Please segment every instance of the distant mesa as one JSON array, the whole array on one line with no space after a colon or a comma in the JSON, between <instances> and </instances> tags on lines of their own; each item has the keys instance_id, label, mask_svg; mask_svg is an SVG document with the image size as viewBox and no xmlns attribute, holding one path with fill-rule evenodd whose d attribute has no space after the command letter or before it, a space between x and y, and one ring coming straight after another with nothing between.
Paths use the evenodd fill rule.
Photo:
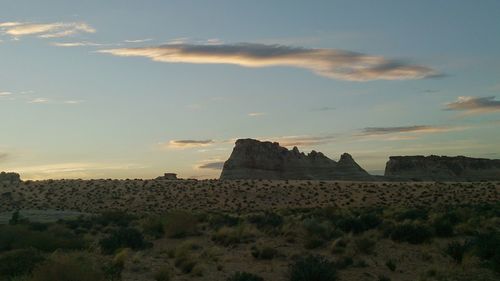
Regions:
<instances>
[{"instance_id":1,"label":"distant mesa","mask_svg":"<svg viewBox=\"0 0 500 281\"><path fill-rule=\"evenodd\" d=\"M313 151L308 154L300 152L296 146L291 150L281 146L276 142L260 141L252 139L238 139L232 152L229 158L224 164L220 179L224 180L239 179L260 179L283 180L373 180L373 177L369 174L355 162L351 155L344 153L338 162L330 159L320 152Z\"/></svg>"},{"instance_id":2,"label":"distant mesa","mask_svg":"<svg viewBox=\"0 0 500 281\"><path fill-rule=\"evenodd\" d=\"M162 176L157 177L156 180L178 180L177 175L176 173L164 173L164 175Z\"/></svg>"},{"instance_id":3,"label":"distant mesa","mask_svg":"<svg viewBox=\"0 0 500 281\"><path fill-rule=\"evenodd\" d=\"M500 180L500 160L495 160L479 158L473 158L462 156L451 157L431 155L432 156L391 156L386 165L385 173L385 177L395 180L400 180L405 181L409 180L430 181L495 181Z\"/></svg>"},{"instance_id":4,"label":"distant mesa","mask_svg":"<svg viewBox=\"0 0 500 281\"><path fill-rule=\"evenodd\" d=\"M20 176L18 173L8 172L1 172L0 175L0 183L6 183L8 184L17 183L21 181Z\"/></svg>"}]
</instances>

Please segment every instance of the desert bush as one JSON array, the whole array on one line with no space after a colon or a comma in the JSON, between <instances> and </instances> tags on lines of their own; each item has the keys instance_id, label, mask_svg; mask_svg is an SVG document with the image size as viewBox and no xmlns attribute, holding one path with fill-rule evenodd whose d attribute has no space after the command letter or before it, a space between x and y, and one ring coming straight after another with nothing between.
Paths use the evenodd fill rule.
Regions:
<instances>
[{"instance_id":1,"label":"desert bush","mask_svg":"<svg viewBox=\"0 0 500 281\"><path fill-rule=\"evenodd\" d=\"M302 223L302 227L304 230L304 245L306 249L312 249L317 248L323 245L327 241L338 237L342 235L342 233L336 230L332 224L328 221L321 221L316 218L306 218Z\"/></svg>"},{"instance_id":2,"label":"desert bush","mask_svg":"<svg viewBox=\"0 0 500 281\"><path fill-rule=\"evenodd\" d=\"M261 230L271 229L275 229L280 227L283 223L283 217L275 213L270 211L267 211L261 214L254 214L249 216L248 219L249 222L256 225L257 228Z\"/></svg>"},{"instance_id":3,"label":"desert bush","mask_svg":"<svg viewBox=\"0 0 500 281\"><path fill-rule=\"evenodd\" d=\"M468 248L466 243L461 243L457 241L453 241L449 243L445 249L445 253L451 257L457 264L461 264L463 259L463 257L467 249Z\"/></svg>"},{"instance_id":4,"label":"desert bush","mask_svg":"<svg viewBox=\"0 0 500 281\"><path fill-rule=\"evenodd\" d=\"M428 218L428 211L424 209L408 209L403 211L396 214L395 218L397 221L412 220L419 220L426 221Z\"/></svg>"},{"instance_id":5,"label":"desert bush","mask_svg":"<svg viewBox=\"0 0 500 281\"><path fill-rule=\"evenodd\" d=\"M165 216L164 221L165 221L164 226L164 230L167 237L172 238L180 238L196 234L198 221L196 217L192 214L187 212L181 211L172 211Z\"/></svg>"},{"instance_id":6,"label":"desert bush","mask_svg":"<svg viewBox=\"0 0 500 281\"><path fill-rule=\"evenodd\" d=\"M413 244L420 244L425 242L431 239L432 233L429 227L423 225L412 223L405 223L394 226L392 230L390 236L392 240L399 242L407 242Z\"/></svg>"},{"instance_id":7,"label":"desert bush","mask_svg":"<svg viewBox=\"0 0 500 281\"><path fill-rule=\"evenodd\" d=\"M365 254L369 254L373 253L373 250L376 242L372 239L367 237L361 237L359 238L354 240L354 244L357 250L362 253Z\"/></svg>"},{"instance_id":8,"label":"desert bush","mask_svg":"<svg viewBox=\"0 0 500 281\"><path fill-rule=\"evenodd\" d=\"M290 265L289 272L289 281L333 281L337 280L337 273L335 268L335 264L329 261L325 258L321 256L310 256L312 255L300 258Z\"/></svg>"},{"instance_id":9,"label":"desert bush","mask_svg":"<svg viewBox=\"0 0 500 281\"><path fill-rule=\"evenodd\" d=\"M218 213L213 213L215 214L211 214L208 218L208 222L211 228L217 230L222 227L225 226L232 227L238 225L241 221L240 217L229 215L230 214Z\"/></svg>"},{"instance_id":10,"label":"desert bush","mask_svg":"<svg viewBox=\"0 0 500 281\"><path fill-rule=\"evenodd\" d=\"M227 246L235 244L244 243L252 241L253 237L255 236L254 232L250 229L245 224L241 224L236 227L228 228L230 227L222 227L212 235L212 240L217 243Z\"/></svg>"},{"instance_id":11,"label":"desert bush","mask_svg":"<svg viewBox=\"0 0 500 281\"><path fill-rule=\"evenodd\" d=\"M43 255L38 251L34 249L18 249L14 250L0 254L0 280L3 280L5 278L10 278L23 275L30 274L37 264L38 264L44 260Z\"/></svg>"},{"instance_id":12,"label":"desert bush","mask_svg":"<svg viewBox=\"0 0 500 281\"><path fill-rule=\"evenodd\" d=\"M436 218L432 224L433 230L434 228L434 233L439 237L449 237L453 236L454 230L454 223L451 219L446 216L442 216L437 218Z\"/></svg>"},{"instance_id":13,"label":"desert bush","mask_svg":"<svg viewBox=\"0 0 500 281\"><path fill-rule=\"evenodd\" d=\"M144 234L151 236L155 238L162 238L165 233L164 226L163 222L161 218L156 216L151 216L146 218L141 221L141 226Z\"/></svg>"},{"instance_id":14,"label":"desert bush","mask_svg":"<svg viewBox=\"0 0 500 281\"><path fill-rule=\"evenodd\" d=\"M263 281L265 280L261 277L257 275L251 273L243 272L236 272L227 279L227 281Z\"/></svg>"},{"instance_id":15,"label":"desert bush","mask_svg":"<svg viewBox=\"0 0 500 281\"><path fill-rule=\"evenodd\" d=\"M62 281L104 281L107 279L98 262L88 255L76 253L78 254L56 254L46 261L38 265L33 271L31 281L55 281L53 280Z\"/></svg>"},{"instance_id":16,"label":"desert bush","mask_svg":"<svg viewBox=\"0 0 500 281\"><path fill-rule=\"evenodd\" d=\"M69 230L60 225L54 225L45 231L35 231L30 229L29 225L7 225L3 226L0 226L0 251L18 249L33 248L47 252L51 252L57 249L83 249L86 245L86 244L82 237L75 235Z\"/></svg>"},{"instance_id":17,"label":"desert bush","mask_svg":"<svg viewBox=\"0 0 500 281\"><path fill-rule=\"evenodd\" d=\"M484 261L487 266L500 273L500 233L496 232L491 232L489 233L483 233L478 235L473 239L472 244L474 249L473 251L480 259Z\"/></svg>"},{"instance_id":18,"label":"desert bush","mask_svg":"<svg viewBox=\"0 0 500 281\"><path fill-rule=\"evenodd\" d=\"M251 254L254 258L264 260L270 260L277 256L278 252L276 249L270 246L264 246L260 247L255 245L251 247Z\"/></svg>"},{"instance_id":19,"label":"desert bush","mask_svg":"<svg viewBox=\"0 0 500 281\"><path fill-rule=\"evenodd\" d=\"M197 264L198 263L196 259L192 253L192 251L201 248L197 244L190 241L185 241L175 249L174 256L174 265L178 268L184 273L191 273Z\"/></svg>"},{"instance_id":20,"label":"desert bush","mask_svg":"<svg viewBox=\"0 0 500 281\"><path fill-rule=\"evenodd\" d=\"M154 273L154 280L157 281L170 281L172 278L172 274L169 266L164 266Z\"/></svg>"},{"instance_id":21,"label":"desert bush","mask_svg":"<svg viewBox=\"0 0 500 281\"><path fill-rule=\"evenodd\" d=\"M334 254L340 254L344 253L348 243L349 243L349 240L343 237L340 237L333 241L333 242L331 246L331 252Z\"/></svg>"},{"instance_id":22,"label":"desert bush","mask_svg":"<svg viewBox=\"0 0 500 281\"><path fill-rule=\"evenodd\" d=\"M390 260L387 260L385 264L389 270L394 271L396 270L396 264L393 260L389 259Z\"/></svg>"},{"instance_id":23,"label":"desert bush","mask_svg":"<svg viewBox=\"0 0 500 281\"><path fill-rule=\"evenodd\" d=\"M376 214L372 213L365 213L367 214L362 214L358 216L346 216L338 218L335 222L335 226L345 232L352 232L356 234L378 227L382 221Z\"/></svg>"},{"instance_id":24,"label":"desert bush","mask_svg":"<svg viewBox=\"0 0 500 281\"><path fill-rule=\"evenodd\" d=\"M135 218L134 216L125 212L119 211L106 211L95 217L93 219L94 222L103 226L114 225L122 227L127 227Z\"/></svg>"},{"instance_id":25,"label":"desert bush","mask_svg":"<svg viewBox=\"0 0 500 281\"><path fill-rule=\"evenodd\" d=\"M141 249L146 247L147 245L142 234L137 230L133 228L119 228L110 235L100 240L99 244L103 253L108 254L112 254L117 250L121 248Z\"/></svg>"}]
</instances>

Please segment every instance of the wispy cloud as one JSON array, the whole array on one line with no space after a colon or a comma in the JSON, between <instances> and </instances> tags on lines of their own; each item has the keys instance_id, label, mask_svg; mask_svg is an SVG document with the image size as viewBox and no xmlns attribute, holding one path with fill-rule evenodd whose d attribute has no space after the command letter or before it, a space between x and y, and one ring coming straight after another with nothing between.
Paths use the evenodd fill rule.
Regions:
<instances>
[{"instance_id":1,"label":"wispy cloud","mask_svg":"<svg viewBox=\"0 0 500 281\"><path fill-rule=\"evenodd\" d=\"M477 114L495 112L500 112L500 100L495 100L495 96L484 97L480 97L460 96L455 102L447 103L445 109L446 110L463 111L468 114Z\"/></svg>"},{"instance_id":2,"label":"wispy cloud","mask_svg":"<svg viewBox=\"0 0 500 281\"><path fill-rule=\"evenodd\" d=\"M253 112L246 114L251 117L260 117L266 115L266 113L262 112Z\"/></svg>"},{"instance_id":3,"label":"wispy cloud","mask_svg":"<svg viewBox=\"0 0 500 281\"><path fill-rule=\"evenodd\" d=\"M115 171L144 169L146 166L136 164L110 163L80 162L66 162L68 163L45 164L29 166L15 167L10 170L12 170L20 173L27 178L34 179L61 178L89 178L102 173L107 175L110 172Z\"/></svg>"},{"instance_id":4,"label":"wispy cloud","mask_svg":"<svg viewBox=\"0 0 500 281\"><path fill-rule=\"evenodd\" d=\"M316 49L293 47L281 45L270 45L250 43L230 44L198 44L176 43L150 47L105 49L97 52L127 57L132 56L147 57L154 61L169 63L222 64L231 64L246 67L261 67L284 66L308 69L319 75L335 79L355 81L384 80L395 80L418 79L432 77L436 77L440 75L437 71L429 67L412 64L397 60L388 59L380 56L376 56L336 49Z\"/></svg>"},{"instance_id":5,"label":"wispy cloud","mask_svg":"<svg viewBox=\"0 0 500 281\"><path fill-rule=\"evenodd\" d=\"M82 100L69 100L62 102L65 104L70 104L74 105L75 104L79 104L85 102Z\"/></svg>"},{"instance_id":6,"label":"wispy cloud","mask_svg":"<svg viewBox=\"0 0 500 281\"><path fill-rule=\"evenodd\" d=\"M3 97L5 97L13 95L13 94L12 92L2 91L4 92L0 92L0 98Z\"/></svg>"},{"instance_id":7,"label":"wispy cloud","mask_svg":"<svg viewBox=\"0 0 500 281\"><path fill-rule=\"evenodd\" d=\"M383 134L404 133L432 133L449 131L453 128L447 127L441 127L425 125L415 125L411 126L387 127L368 127L363 129L361 135L379 135Z\"/></svg>"},{"instance_id":8,"label":"wispy cloud","mask_svg":"<svg viewBox=\"0 0 500 281\"><path fill-rule=\"evenodd\" d=\"M225 161L217 161L215 162L209 162L200 164L196 167L199 169L207 169L216 170L220 170L223 168L224 162Z\"/></svg>"},{"instance_id":9,"label":"wispy cloud","mask_svg":"<svg viewBox=\"0 0 500 281\"><path fill-rule=\"evenodd\" d=\"M299 136L286 136L265 138L259 138L263 140L268 140L272 141L277 142L282 146L289 147L298 146L300 147L320 145L330 143L336 140L336 137L332 135L324 136L318 136L303 135Z\"/></svg>"},{"instance_id":10,"label":"wispy cloud","mask_svg":"<svg viewBox=\"0 0 500 281\"><path fill-rule=\"evenodd\" d=\"M154 39L148 38L145 39L137 39L129 40L125 40L122 42L129 43L141 43L151 41Z\"/></svg>"},{"instance_id":11,"label":"wispy cloud","mask_svg":"<svg viewBox=\"0 0 500 281\"><path fill-rule=\"evenodd\" d=\"M355 140L374 139L384 140L391 141L412 140L417 139L422 135L429 134L442 133L454 131L459 131L467 129L467 127L453 126L441 126L419 125L412 126L407 126L385 127L369 127L362 129L360 133L355 134L352 136Z\"/></svg>"},{"instance_id":12,"label":"wispy cloud","mask_svg":"<svg viewBox=\"0 0 500 281\"><path fill-rule=\"evenodd\" d=\"M332 111L337 109L335 107L325 106L324 107L314 108L310 110L315 111Z\"/></svg>"},{"instance_id":13,"label":"wispy cloud","mask_svg":"<svg viewBox=\"0 0 500 281\"><path fill-rule=\"evenodd\" d=\"M211 145L215 143L215 141L213 140L172 140L167 143L162 145L167 147L168 148L179 149L190 148L203 147Z\"/></svg>"},{"instance_id":14,"label":"wispy cloud","mask_svg":"<svg viewBox=\"0 0 500 281\"><path fill-rule=\"evenodd\" d=\"M45 98L37 98L30 100L29 103L37 104L48 103L49 103L49 100Z\"/></svg>"},{"instance_id":15,"label":"wispy cloud","mask_svg":"<svg viewBox=\"0 0 500 281\"><path fill-rule=\"evenodd\" d=\"M0 162L4 161L9 155L6 153L0 152Z\"/></svg>"},{"instance_id":16,"label":"wispy cloud","mask_svg":"<svg viewBox=\"0 0 500 281\"><path fill-rule=\"evenodd\" d=\"M37 36L43 38L55 38L64 37L80 33L94 33L96 30L92 27L86 23L82 22L66 22L44 23L16 22L5 22L0 24L0 33L6 35L12 36L16 38L24 36Z\"/></svg>"},{"instance_id":17,"label":"wispy cloud","mask_svg":"<svg viewBox=\"0 0 500 281\"><path fill-rule=\"evenodd\" d=\"M59 47L78 47L95 46L101 46L105 45L105 44L90 42L86 41L83 41L79 42L55 42L51 43L51 45Z\"/></svg>"}]
</instances>

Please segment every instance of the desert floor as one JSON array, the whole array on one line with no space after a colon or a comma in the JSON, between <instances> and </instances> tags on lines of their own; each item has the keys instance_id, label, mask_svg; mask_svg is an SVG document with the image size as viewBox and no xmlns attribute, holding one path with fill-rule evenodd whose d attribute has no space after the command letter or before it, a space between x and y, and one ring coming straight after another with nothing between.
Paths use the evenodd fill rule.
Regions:
<instances>
[{"instance_id":1,"label":"desert floor","mask_svg":"<svg viewBox=\"0 0 500 281\"><path fill-rule=\"evenodd\" d=\"M43 210L49 209L97 213L108 210L118 210L136 213L163 213L171 209L243 212L274 209L330 207L347 208L398 206L412 207L486 203L500 202L500 182L456 183L422 182L351 182L319 181L283 181L249 180L222 181L214 180L178 180L174 181L162 180L47 180L45 181L28 181L13 185L0 184L0 212L20 209Z\"/></svg>"}]
</instances>

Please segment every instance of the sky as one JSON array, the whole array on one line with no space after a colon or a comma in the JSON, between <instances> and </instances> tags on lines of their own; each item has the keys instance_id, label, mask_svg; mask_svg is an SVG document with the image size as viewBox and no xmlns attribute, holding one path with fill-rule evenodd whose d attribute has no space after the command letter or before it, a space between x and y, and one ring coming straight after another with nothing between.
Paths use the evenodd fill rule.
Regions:
<instances>
[{"instance_id":1,"label":"sky","mask_svg":"<svg viewBox=\"0 0 500 281\"><path fill-rule=\"evenodd\" d=\"M382 174L389 155L459 155L500 159L500 1L494 1L246 1L123 1L55 1L0 0L0 170L19 172L24 179L71 178L152 178L172 171L186 178L218 178L223 161L229 157L236 139L247 138L275 141L291 149L295 144L303 152L320 151L336 161L344 151L350 153L363 168L374 174Z\"/></svg>"}]
</instances>

